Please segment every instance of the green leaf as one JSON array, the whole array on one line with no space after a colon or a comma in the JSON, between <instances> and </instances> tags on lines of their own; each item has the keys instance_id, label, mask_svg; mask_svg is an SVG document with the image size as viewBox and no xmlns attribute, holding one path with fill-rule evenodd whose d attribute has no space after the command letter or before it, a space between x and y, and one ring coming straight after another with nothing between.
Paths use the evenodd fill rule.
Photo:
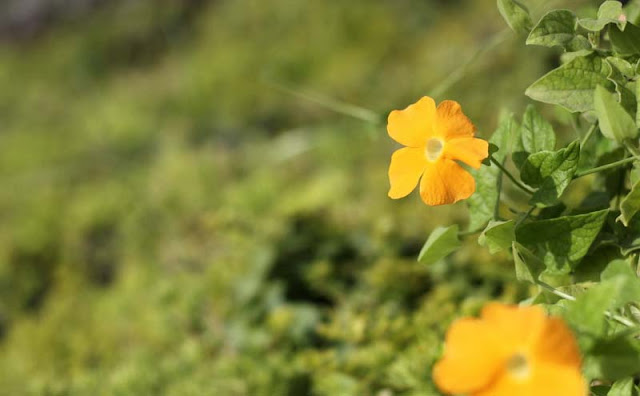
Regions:
<instances>
[{"instance_id":1,"label":"green leaf","mask_svg":"<svg viewBox=\"0 0 640 396\"><path fill-rule=\"evenodd\" d=\"M547 220L535 221L524 224L516 228L516 240L542 260L550 273L566 273L576 266L588 251L605 221L608 209L574 216L565 216Z\"/></svg>"},{"instance_id":2,"label":"green leaf","mask_svg":"<svg viewBox=\"0 0 640 396\"><path fill-rule=\"evenodd\" d=\"M574 13L568 10L553 10L544 15L531 31L526 41L526 45L537 45L549 47L558 46L566 47L575 39L576 25L577 19Z\"/></svg>"},{"instance_id":3,"label":"green leaf","mask_svg":"<svg viewBox=\"0 0 640 396\"><path fill-rule=\"evenodd\" d=\"M432 264L445 257L460 247L460 242L458 238L458 225L453 225L448 227L438 227L432 231L419 254L418 261L424 262L426 264Z\"/></svg>"},{"instance_id":4,"label":"green leaf","mask_svg":"<svg viewBox=\"0 0 640 396\"><path fill-rule=\"evenodd\" d=\"M484 166L477 170L471 170L476 182L476 192L466 201L469 207L470 219L469 230L474 231L483 227L489 220L493 219L496 206L498 203L500 191L501 173L500 169L495 166ZM507 114L502 117L496 130L488 142L499 147L499 151L493 153L493 158L502 163L511 149L511 144L512 138L519 127L512 114Z\"/></svg>"},{"instance_id":5,"label":"green leaf","mask_svg":"<svg viewBox=\"0 0 640 396\"><path fill-rule=\"evenodd\" d=\"M619 259L611 262L601 274L601 283L610 282L614 283L617 287L616 293L610 295L609 309L616 309L622 307L628 303L640 301L640 280L631 267L629 263L624 260Z\"/></svg>"},{"instance_id":6,"label":"green leaf","mask_svg":"<svg viewBox=\"0 0 640 396\"><path fill-rule=\"evenodd\" d=\"M515 239L514 224L513 219L508 221L491 221L479 237L478 241L480 245L488 247L490 253L493 254L499 251L509 249Z\"/></svg>"},{"instance_id":7,"label":"green leaf","mask_svg":"<svg viewBox=\"0 0 640 396\"><path fill-rule=\"evenodd\" d=\"M616 380L631 376L637 373L640 366L640 349L637 340L633 340L624 334L611 339L599 340L586 354L583 369L587 377L608 380Z\"/></svg>"},{"instance_id":8,"label":"green leaf","mask_svg":"<svg viewBox=\"0 0 640 396\"><path fill-rule=\"evenodd\" d=\"M640 102L640 82L636 80L635 89L635 95L638 102ZM640 104L637 105L636 114L636 127L637 125L640 129ZM639 59L636 69L640 68L640 61Z\"/></svg>"},{"instance_id":9,"label":"green leaf","mask_svg":"<svg viewBox=\"0 0 640 396\"><path fill-rule=\"evenodd\" d=\"M530 153L535 153L546 150L553 150L555 147L556 136L551 124L548 123L536 109L534 105L529 105L524 113L522 122L521 135L522 143L525 150Z\"/></svg>"},{"instance_id":10,"label":"green leaf","mask_svg":"<svg viewBox=\"0 0 640 396\"><path fill-rule=\"evenodd\" d=\"M607 319L604 312L610 308L611 302L611 296L617 293L620 286L620 282L614 281L608 281L596 285L576 297L575 303L569 305L565 317L577 330L596 336L603 336L607 328Z\"/></svg>"},{"instance_id":11,"label":"green leaf","mask_svg":"<svg viewBox=\"0 0 640 396\"><path fill-rule=\"evenodd\" d=\"M607 396L634 396L634 377L628 377L623 379L622 379L615 382L607 394Z\"/></svg>"},{"instance_id":12,"label":"green leaf","mask_svg":"<svg viewBox=\"0 0 640 396\"><path fill-rule=\"evenodd\" d=\"M611 28L609 31L609 38L615 51L619 54L624 55L640 54L640 27L630 23L629 22L623 30L616 26Z\"/></svg>"},{"instance_id":13,"label":"green leaf","mask_svg":"<svg viewBox=\"0 0 640 396\"><path fill-rule=\"evenodd\" d=\"M528 157L521 170L521 177L524 182L533 187L539 187L532 197L529 203L533 205L544 206L550 206L556 203L559 198L571 181L577 169L580 155L580 143L577 139L567 147L557 151L544 151L533 154Z\"/></svg>"},{"instance_id":14,"label":"green leaf","mask_svg":"<svg viewBox=\"0 0 640 396\"><path fill-rule=\"evenodd\" d=\"M546 150L553 150L555 146L556 137L552 127L532 105L528 105L522 118L522 126L519 130L520 133L515 140L514 145L513 161L520 170L529 155L535 153Z\"/></svg>"},{"instance_id":15,"label":"green leaf","mask_svg":"<svg viewBox=\"0 0 640 396\"><path fill-rule=\"evenodd\" d=\"M629 62L621 58L610 56L605 59L609 64L613 66L619 71L627 78L633 77L635 73L634 68Z\"/></svg>"},{"instance_id":16,"label":"green leaf","mask_svg":"<svg viewBox=\"0 0 640 396\"><path fill-rule=\"evenodd\" d=\"M522 4L514 0L497 0L498 10L510 28L517 33L522 34L528 33L531 29L532 21L528 11Z\"/></svg>"},{"instance_id":17,"label":"green leaf","mask_svg":"<svg viewBox=\"0 0 640 396\"><path fill-rule=\"evenodd\" d=\"M543 262L524 246L514 241L512 244L512 251L514 259L516 276L518 280L530 282L535 284L541 273L545 270L545 266Z\"/></svg>"},{"instance_id":18,"label":"green leaf","mask_svg":"<svg viewBox=\"0 0 640 396\"><path fill-rule=\"evenodd\" d=\"M620 143L629 138L633 138L637 136L637 127L631 117L620 104L613 97L611 93L599 85L595 88L594 99L594 105L599 124L600 129L605 137L616 141Z\"/></svg>"},{"instance_id":19,"label":"green leaf","mask_svg":"<svg viewBox=\"0 0 640 396\"><path fill-rule=\"evenodd\" d=\"M617 1L605 1L600 7L597 14L597 19L588 18L582 19L579 22L582 27L593 32L599 32L607 25L614 22L624 29L625 22L618 19L622 12L622 4Z\"/></svg>"},{"instance_id":20,"label":"green leaf","mask_svg":"<svg viewBox=\"0 0 640 396\"><path fill-rule=\"evenodd\" d=\"M622 222L625 226L629 226L629 223L634 215L640 210L640 181L637 181L632 187L630 191L621 202L620 206L621 214L616 220Z\"/></svg>"},{"instance_id":21,"label":"green leaf","mask_svg":"<svg viewBox=\"0 0 640 396\"><path fill-rule=\"evenodd\" d=\"M577 56L567 63L551 71L532 84L524 93L535 100L547 103L560 105L573 112L581 112L593 109L593 92L597 86L601 85L608 89L613 89L613 84L606 78L610 71L610 66L594 53L586 56Z\"/></svg>"}]
</instances>

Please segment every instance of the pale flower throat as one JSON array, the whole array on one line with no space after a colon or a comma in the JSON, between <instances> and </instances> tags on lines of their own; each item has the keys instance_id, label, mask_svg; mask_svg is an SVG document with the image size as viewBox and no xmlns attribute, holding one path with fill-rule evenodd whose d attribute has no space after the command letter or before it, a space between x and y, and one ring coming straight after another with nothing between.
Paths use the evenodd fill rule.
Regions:
<instances>
[{"instance_id":1,"label":"pale flower throat","mask_svg":"<svg viewBox=\"0 0 640 396\"><path fill-rule=\"evenodd\" d=\"M438 138L430 138L427 142L426 146L425 153L426 158L430 161L434 161L438 159L441 154L443 150L444 144L443 140Z\"/></svg>"},{"instance_id":2,"label":"pale flower throat","mask_svg":"<svg viewBox=\"0 0 640 396\"><path fill-rule=\"evenodd\" d=\"M508 359L505 365L508 372L514 377L518 379L523 379L528 377L530 373L529 365L527 359L524 355L520 353L516 353Z\"/></svg>"}]
</instances>

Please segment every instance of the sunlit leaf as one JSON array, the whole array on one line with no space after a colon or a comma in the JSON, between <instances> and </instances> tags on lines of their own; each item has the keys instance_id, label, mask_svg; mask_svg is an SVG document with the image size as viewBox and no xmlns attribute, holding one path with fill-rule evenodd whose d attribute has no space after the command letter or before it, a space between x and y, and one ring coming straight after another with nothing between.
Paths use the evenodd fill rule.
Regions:
<instances>
[{"instance_id":1,"label":"sunlit leaf","mask_svg":"<svg viewBox=\"0 0 640 396\"><path fill-rule=\"evenodd\" d=\"M615 87L607 78L611 67L594 53L586 56L578 56L567 63L551 71L532 84L524 93L535 100L547 103L560 105L573 112L581 112L593 109L593 93L598 84L611 90Z\"/></svg>"},{"instance_id":2,"label":"sunlit leaf","mask_svg":"<svg viewBox=\"0 0 640 396\"><path fill-rule=\"evenodd\" d=\"M640 209L640 181L638 181L632 186L631 190L620 203L620 209L621 213L617 220L622 222L627 227L633 217Z\"/></svg>"},{"instance_id":3,"label":"sunlit leaf","mask_svg":"<svg viewBox=\"0 0 640 396\"><path fill-rule=\"evenodd\" d=\"M433 230L421 250L419 254L418 260L426 264L431 264L445 257L460 247L460 242L458 238L458 225L453 225L448 227L439 227Z\"/></svg>"},{"instance_id":4,"label":"sunlit leaf","mask_svg":"<svg viewBox=\"0 0 640 396\"><path fill-rule=\"evenodd\" d=\"M531 45L537 45L549 47L558 46L566 47L575 37L577 19L574 13L568 10L552 10L543 16L539 22L534 26L526 40L526 44Z\"/></svg>"},{"instance_id":5,"label":"sunlit leaf","mask_svg":"<svg viewBox=\"0 0 640 396\"><path fill-rule=\"evenodd\" d=\"M488 247L490 253L493 254L499 251L509 249L515 239L514 224L513 219L508 221L491 221L479 237L478 242L482 245Z\"/></svg>"},{"instance_id":6,"label":"sunlit leaf","mask_svg":"<svg viewBox=\"0 0 640 396\"><path fill-rule=\"evenodd\" d=\"M594 99L594 105L599 124L600 129L605 136L618 142L622 142L626 139L637 137L637 127L634 121L622 106L613 97L611 93L599 85L595 88Z\"/></svg>"}]
</instances>

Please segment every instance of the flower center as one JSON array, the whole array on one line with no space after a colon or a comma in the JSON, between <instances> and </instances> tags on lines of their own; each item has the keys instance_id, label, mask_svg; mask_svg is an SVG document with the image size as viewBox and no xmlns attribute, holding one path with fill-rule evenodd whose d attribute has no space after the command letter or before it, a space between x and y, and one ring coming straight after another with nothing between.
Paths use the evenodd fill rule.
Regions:
<instances>
[{"instance_id":1,"label":"flower center","mask_svg":"<svg viewBox=\"0 0 640 396\"><path fill-rule=\"evenodd\" d=\"M427 142L426 146L425 153L426 158L430 161L434 161L438 159L442 152L443 151L444 143L441 139L437 138L430 138Z\"/></svg>"},{"instance_id":2,"label":"flower center","mask_svg":"<svg viewBox=\"0 0 640 396\"><path fill-rule=\"evenodd\" d=\"M520 353L516 353L509 358L506 363L506 368L509 373L514 377L518 379L523 379L529 376L530 371L529 366L527 359L524 355Z\"/></svg>"}]
</instances>

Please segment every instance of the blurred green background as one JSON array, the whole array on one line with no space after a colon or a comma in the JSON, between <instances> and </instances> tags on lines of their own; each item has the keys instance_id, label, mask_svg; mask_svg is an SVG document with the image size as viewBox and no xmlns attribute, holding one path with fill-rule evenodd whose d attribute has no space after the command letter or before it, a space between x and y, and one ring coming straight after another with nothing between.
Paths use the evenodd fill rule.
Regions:
<instances>
[{"instance_id":1,"label":"blurred green background","mask_svg":"<svg viewBox=\"0 0 640 396\"><path fill-rule=\"evenodd\" d=\"M465 204L427 208L415 193L399 202L387 199L389 156L398 146L387 137L384 121L389 110L405 107L423 95L458 100L485 139L491 134L501 107L520 112L528 102L523 89L558 62L556 51L524 47L524 39L507 33L493 0L197 0L6 0L0 6L0 395L437 395L430 378L430 368L440 352L443 334L453 317L474 313L488 299L514 301L526 298L528 291L515 285L507 258L488 255L471 236L462 250L430 268L415 261L422 244L434 226L467 221ZM282 88L361 106L379 114L380 123L362 121L287 92ZM559 1L532 8L535 17Z\"/></svg>"}]
</instances>

